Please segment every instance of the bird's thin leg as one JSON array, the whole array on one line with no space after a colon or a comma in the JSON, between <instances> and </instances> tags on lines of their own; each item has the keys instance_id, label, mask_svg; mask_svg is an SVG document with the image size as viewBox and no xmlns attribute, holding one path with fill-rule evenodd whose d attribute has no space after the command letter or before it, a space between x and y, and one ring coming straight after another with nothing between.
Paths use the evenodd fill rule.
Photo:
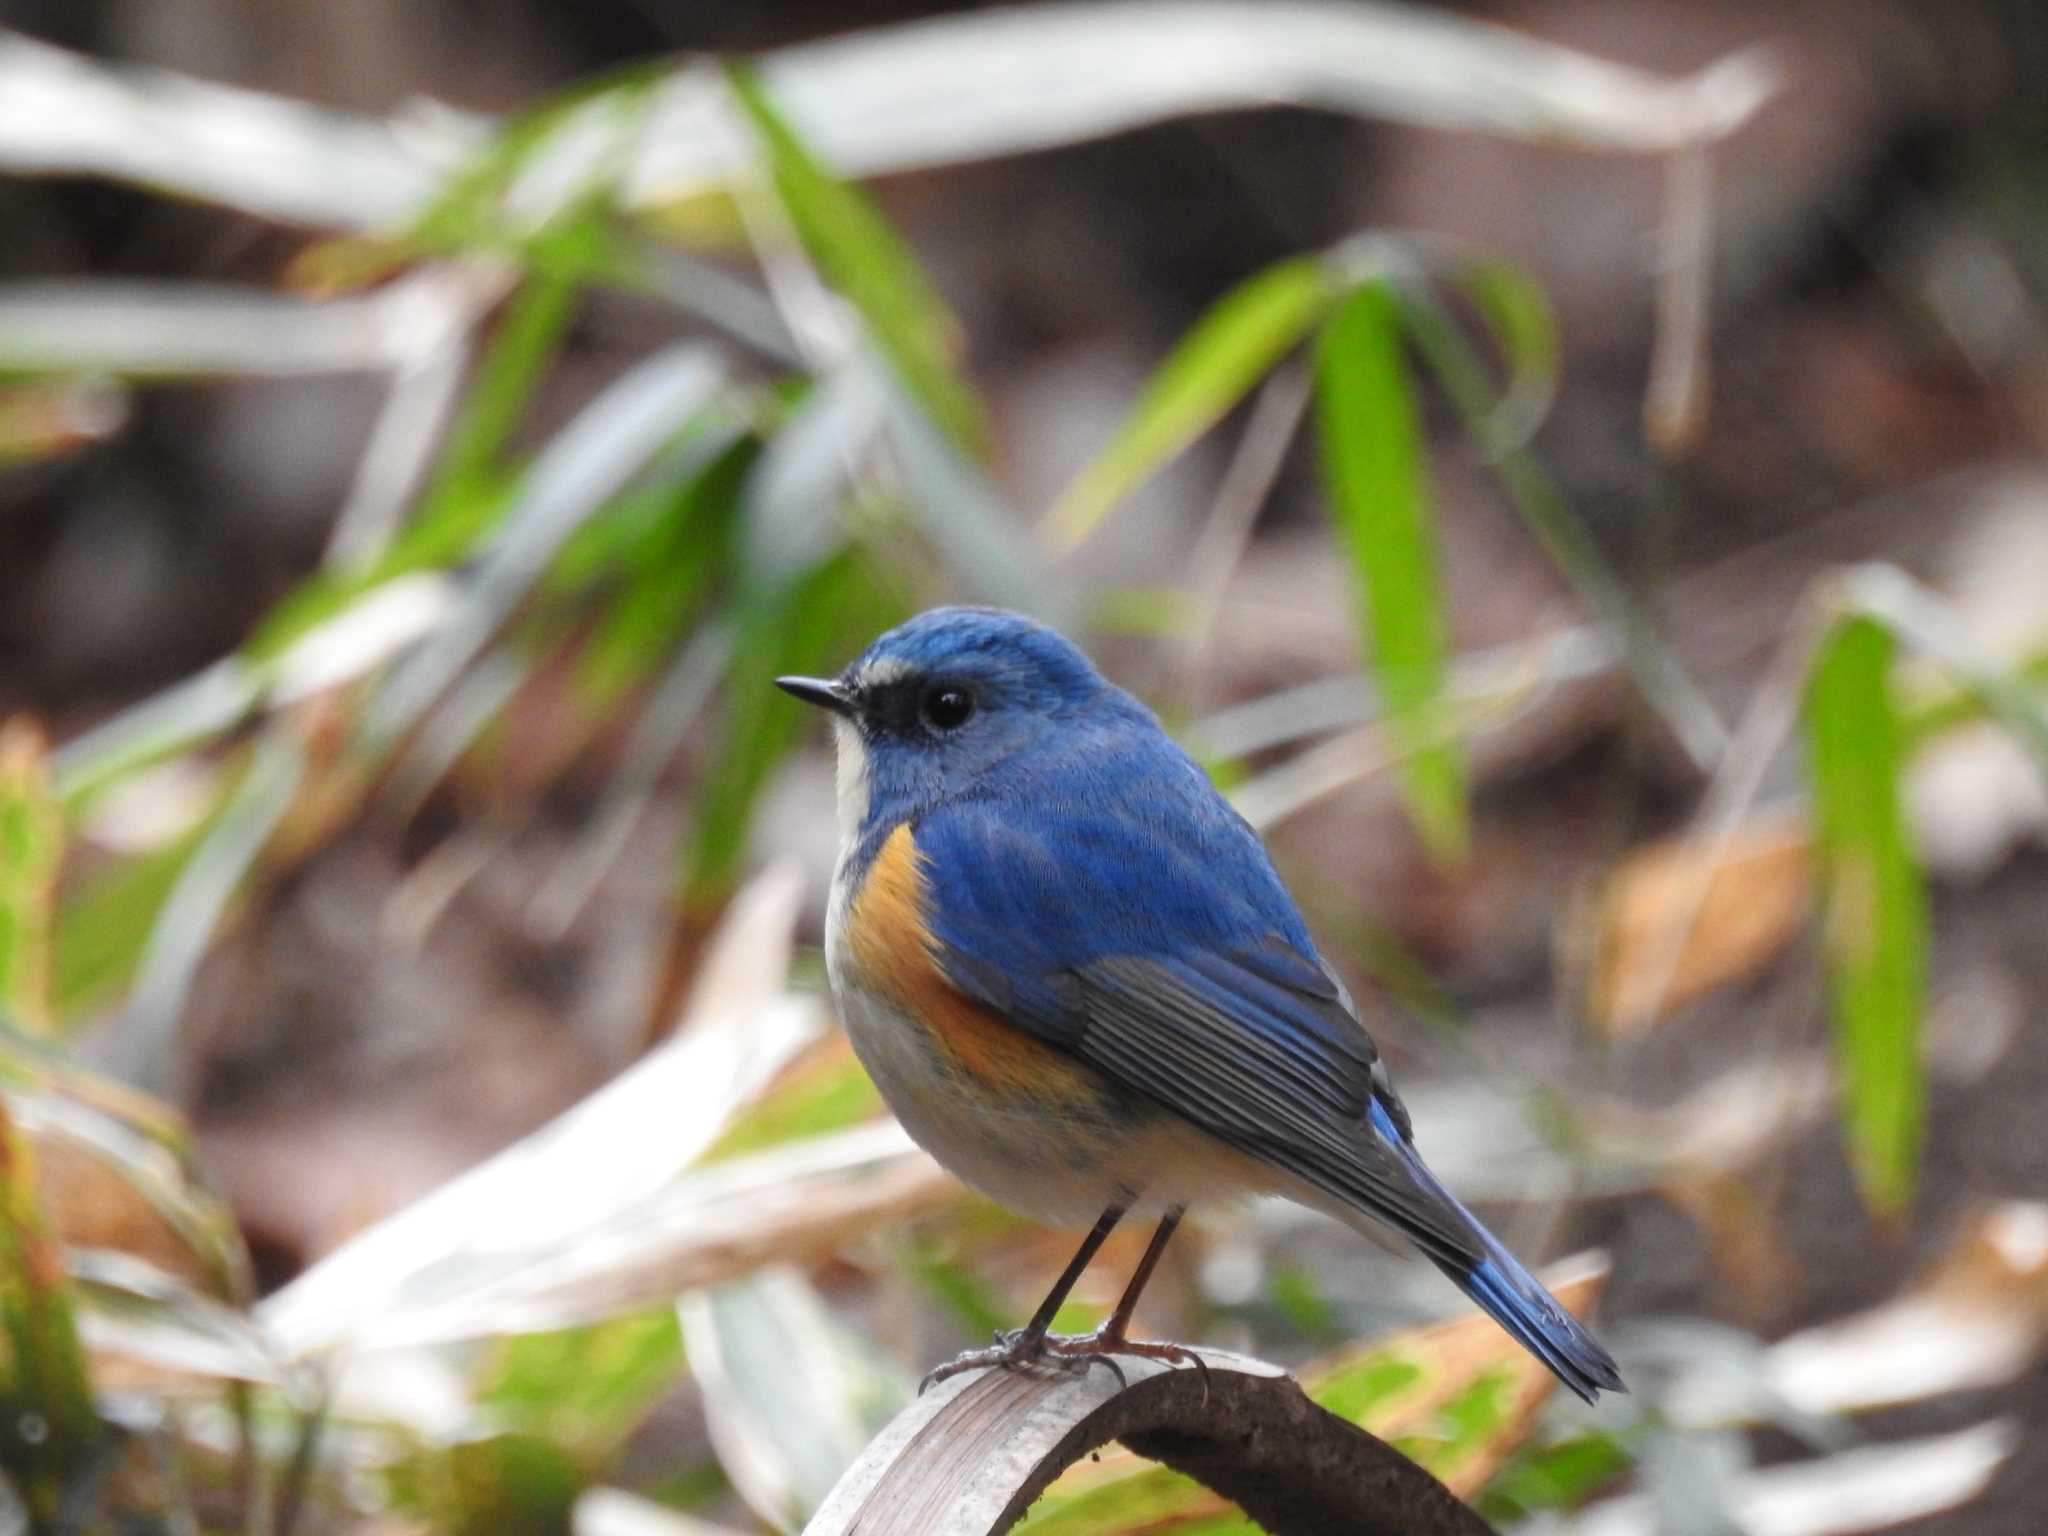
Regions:
<instances>
[{"instance_id":1,"label":"bird's thin leg","mask_svg":"<svg viewBox=\"0 0 2048 1536\"><path fill-rule=\"evenodd\" d=\"M1027 1323L1020 1329L1000 1335L997 1347L968 1351L928 1373L920 1384L920 1393L934 1384L960 1372L981 1367L1024 1363L1043 1355L1052 1320L1086 1268L1124 1214L1125 1207L1114 1204L1105 1210ZM1164 1246L1155 1236L1154 1247ZM1156 1257L1148 1251L1148 1259Z\"/></svg>"},{"instance_id":2,"label":"bird's thin leg","mask_svg":"<svg viewBox=\"0 0 2048 1536\"><path fill-rule=\"evenodd\" d=\"M1159 1360L1173 1365L1192 1363L1202 1372L1206 1396L1208 1373L1206 1362L1195 1352L1175 1344L1138 1342L1128 1338L1128 1328L1140 1297L1183 1216L1184 1206L1170 1207L1156 1229L1127 1286L1108 1319L1094 1333L1079 1338L1046 1340L1048 1351L1066 1359L1102 1360L1122 1377L1109 1357L1123 1355Z\"/></svg>"},{"instance_id":3,"label":"bird's thin leg","mask_svg":"<svg viewBox=\"0 0 2048 1536\"><path fill-rule=\"evenodd\" d=\"M1182 1219L1186 1207L1174 1206L1169 1209L1160 1222L1111 1315L1099 1331L1099 1337L1105 1341L1124 1341L1139 1298Z\"/></svg>"},{"instance_id":4,"label":"bird's thin leg","mask_svg":"<svg viewBox=\"0 0 2048 1536\"><path fill-rule=\"evenodd\" d=\"M1045 1338L1058 1311L1088 1265L1124 1214L1124 1207L1113 1205L1106 1209L1024 1327L1008 1338L1018 1343L1034 1347Z\"/></svg>"}]
</instances>

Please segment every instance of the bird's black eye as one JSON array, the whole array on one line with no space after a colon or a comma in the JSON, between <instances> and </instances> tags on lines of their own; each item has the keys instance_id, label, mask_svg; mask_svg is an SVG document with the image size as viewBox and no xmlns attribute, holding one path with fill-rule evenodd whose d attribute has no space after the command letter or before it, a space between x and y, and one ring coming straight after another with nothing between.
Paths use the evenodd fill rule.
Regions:
<instances>
[{"instance_id":1,"label":"bird's black eye","mask_svg":"<svg viewBox=\"0 0 2048 1536\"><path fill-rule=\"evenodd\" d=\"M936 731L952 731L964 724L975 711L975 700L969 692L959 686L941 684L928 689L920 700L920 712L925 723Z\"/></svg>"}]
</instances>

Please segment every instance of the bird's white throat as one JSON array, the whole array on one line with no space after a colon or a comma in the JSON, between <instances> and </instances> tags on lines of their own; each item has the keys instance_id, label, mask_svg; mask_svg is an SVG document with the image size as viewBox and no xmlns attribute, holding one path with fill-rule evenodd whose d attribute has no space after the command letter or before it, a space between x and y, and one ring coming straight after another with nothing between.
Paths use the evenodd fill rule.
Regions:
<instances>
[{"instance_id":1,"label":"bird's white throat","mask_svg":"<svg viewBox=\"0 0 2048 1536\"><path fill-rule=\"evenodd\" d=\"M869 807L869 778L867 756L858 727L850 720L838 719L833 722L836 745L836 793L837 815L842 851L851 847L865 823Z\"/></svg>"}]
</instances>

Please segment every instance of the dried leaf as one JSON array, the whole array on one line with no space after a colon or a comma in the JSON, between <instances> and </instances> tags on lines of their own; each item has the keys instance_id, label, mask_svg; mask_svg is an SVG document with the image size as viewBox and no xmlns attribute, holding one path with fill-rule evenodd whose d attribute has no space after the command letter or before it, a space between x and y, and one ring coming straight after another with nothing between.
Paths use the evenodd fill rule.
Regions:
<instances>
[{"instance_id":1,"label":"dried leaf","mask_svg":"<svg viewBox=\"0 0 2048 1536\"><path fill-rule=\"evenodd\" d=\"M709 1432L721 1463L754 1512L784 1530L794 1530L823 1503L841 1474L914 1394L909 1376L833 1316L802 1274L778 1266L684 1298L678 1308L693 1374L704 1397Z\"/></svg>"},{"instance_id":2,"label":"dried leaf","mask_svg":"<svg viewBox=\"0 0 2048 1536\"><path fill-rule=\"evenodd\" d=\"M645 1254L645 1225L681 1172L715 1140L729 1115L752 1096L819 1028L814 1004L783 993L800 882L786 866L764 873L735 902L704 965L698 1003L673 1037L615 1080L534 1134L355 1238L262 1304L258 1315L291 1358L335 1348L564 1326L604 1315L603 1310L526 1311L516 1326L501 1309L574 1277L594 1283L609 1264L627 1264ZM654 1298L616 1298L615 1311Z\"/></svg>"},{"instance_id":3,"label":"dried leaf","mask_svg":"<svg viewBox=\"0 0 2048 1536\"><path fill-rule=\"evenodd\" d=\"M1662 842L1634 851L1609 879L1593 919L1596 960L1590 1002L1592 1014L1612 1036L1632 1036L1718 989L1753 975L1803 932L1814 901L1814 861L1810 835L1803 825L1779 820L1746 824L1720 849L1680 840Z\"/></svg>"},{"instance_id":4,"label":"dried leaf","mask_svg":"<svg viewBox=\"0 0 2048 1536\"><path fill-rule=\"evenodd\" d=\"M2048 1342L2048 1203L2010 1200L1974 1211L1956 1240L1912 1290L1869 1311L1789 1337L1771 1348L1767 1358L1767 1380L1794 1407L1815 1414L1848 1412L2003 1384L2028 1369Z\"/></svg>"}]
</instances>

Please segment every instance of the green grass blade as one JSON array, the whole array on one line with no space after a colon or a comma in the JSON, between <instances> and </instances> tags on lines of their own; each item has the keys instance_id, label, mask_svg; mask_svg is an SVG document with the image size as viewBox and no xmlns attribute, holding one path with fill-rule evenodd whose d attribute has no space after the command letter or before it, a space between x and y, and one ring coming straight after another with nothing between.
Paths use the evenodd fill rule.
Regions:
<instances>
[{"instance_id":1,"label":"green grass blade","mask_svg":"<svg viewBox=\"0 0 2048 1536\"><path fill-rule=\"evenodd\" d=\"M954 366L963 334L959 323L899 235L862 191L834 177L813 155L773 106L751 69L736 62L727 68L732 91L759 136L778 195L800 242L825 279L858 309L878 347L887 355L926 409L961 441L979 452L987 446L989 433L980 402Z\"/></svg>"},{"instance_id":2,"label":"green grass blade","mask_svg":"<svg viewBox=\"0 0 2048 1536\"><path fill-rule=\"evenodd\" d=\"M1386 285L1371 282L1346 299L1327 323L1318 349L1316 395L1328 505L1340 542L1348 555L1364 623L1368 654L1386 701L1390 726L1403 749L1401 783L1415 825L1435 859L1449 864L1463 855L1468 843L1465 773L1460 747L1443 732L1438 708L1446 671L1447 638L1426 459L1404 351L1398 300Z\"/></svg>"},{"instance_id":3,"label":"green grass blade","mask_svg":"<svg viewBox=\"0 0 2048 1536\"><path fill-rule=\"evenodd\" d=\"M1901 799L1904 735L1888 677L1897 642L1886 628L1864 616L1842 620L1824 639L1810 675L1805 702L1808 767L1813 791L1823 884L1825 932L1847 1138L1863 1196L1874 1213L1891 1218L1902 1214L1912 1199L1923 1129L1925 1090L1918 1045L1927 971L1928 917L1923 878L1908 839Z\"/></svg>"},{"instance_id":4,"label":"green grass blade","mask_svg":"<svg viewBox=\"0 0 2048 1536\"><path fill-rule=\"evenodd\" d=\"M1054 505L1049 521L1055 543L1070 548L1086 539L1117 504L1223 417L1291 351L1328 312L1337 295L1325 266L1318 258L1302 257L1279 262L1239 284L1212 306L1189 330L1151 378L1135 407L1109 442L1081 472Z\"/></svg>"},{"instance_id":5,"label":"green grass blade","mask_svg":"<svg viewBox=\"0 0 2048 1536\"><path fill-rule=\"evenodd\" d=\"M0 726L0 1017L43 1034L53 1025L52 983L53 915L56 881L63 848L65 818L52 781L47 748L39 731L24 720Z\"/></svg>"}]
</instances>

